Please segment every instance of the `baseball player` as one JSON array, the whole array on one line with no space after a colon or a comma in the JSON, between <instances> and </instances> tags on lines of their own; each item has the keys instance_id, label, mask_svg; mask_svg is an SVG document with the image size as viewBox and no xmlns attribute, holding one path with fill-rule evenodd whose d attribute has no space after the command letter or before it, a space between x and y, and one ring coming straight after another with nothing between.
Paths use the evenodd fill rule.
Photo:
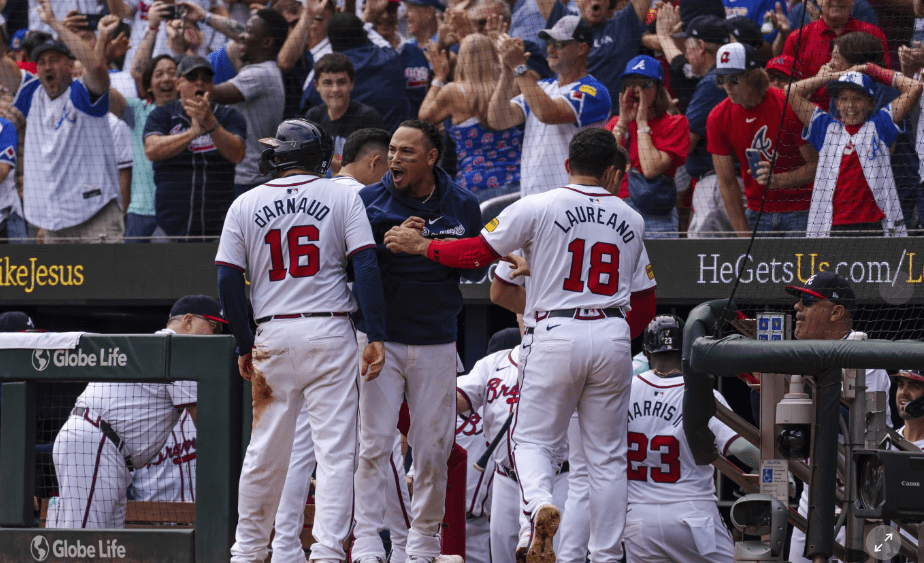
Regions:
<instances>
[{"instance_id":1,"label":"baseball player","mask_svg":"<svg viewBox=\"0 0 924 563\"><path fill-rule=\"evenodd\" d=\"M219 269L219 293L238 345L240 374L252 382L254 423L239 486L239 519L231 562L264 562L292 448L298 412L307 404L318 466L316 494L317 508L310 560L344 560L343 541L349 533L353 500L352 477L355 465L358 392L356 381L356 337L348 315L360 305L366 314L369 344L364 348L361 372L368 378L376 377L384 362L384 306L370 226L357 193L324 179L333 151L331 139L320 127L302 118L282 121L274 137L260 140L268 148L260 157L261 172L273 174L274 179L243 194L234 201L226 217L216 259ZM243 271L250 271L251 299L258 328L255 337L247 320ZM352 294L347 285L346 261L352 260L356 281Z\"/></svg>"},{"instance_id":2,"label":"baseball player","mask_svg":"<svg viewBox=\"0 0 924 563\"><path fill-rule=\"evenodd\" d=\"M456 317L464 304L459 289L460 276L473 280L483 278L487 263L477 270L459 270L433 263L417 256L395 255L379 246L382 280L388 302L387 328L390 340L385 345L388 364L378 379L361 384L360 402L361 413L360 452L355 486L362 501L356 505L355 539L351 555L354 561L384 563L385 553L379 534L385 527L384 521L388 458L392 451L398 409L405 395L410 411L409 443L412 448L415 472L411 525L407 543L408 563L431 563L441 555L440 530L445 511L448 459L453 445L456 372ZM410 216L422 216L428 233L434 236L455 238L473 234L481 227L481 215L475 195L457 185L437 163L442 147L442 137L432 124L411 119L402 123L389 141L389 170L380 182L360 190L377 244L381 244L388 229L408 222ZM360 332L368 332L364 309L355 317Z\"/></svg>"},{"instance_id":3,"label":"baseball player","mask_svg":"<svg viewBox=\"0 0 924 563\"><path fill-rule=\"evenodd\" d=\"M648 326L643 335L644 350L652 368L632 378L628 417L628 477L629 501L625 533L627 562L703 563L732 562L734 555L733 541L717 509L713 467L696 465L683 433L682 410L684 383L681 367L681 355L684 322L674 315L658 315ZM709 422L718 449L725 455L732 453L753 467L759 465L759 450L714 417ZM724 398L716 391L716 399L725 404Z\"/></svg>"},{"instance_id":4,"label":"baseball player","mask_svg":"<svg viewBox=\"0 0 924 563\"><path fill-rule=\"evenodd\" d=\"M569 175L569 185L518 200L485 226L479 237L452 241L428 240L421 235L425 221L413 217L406 226L393 228L385 237L386 246L394 252L416 253L450 267L481 267L521 247L533 276L526 294L525 316L534 318L536 326L527 328L520 352L520 401L512 431L513 461L533 531L527 555L527 563L554 563L555 557L552 543L560 522L560 510L553 504L552 485L555 472L564 460L566 434L571 416L577 409L591 486L589 550L593 561L614 561L620 558L626 501L626 412L631 374L630 338L641 333L654 315L656 281L643 242L643 218L612 194L626 167L625 155L606 131L590 129L577 133L571 141L565 167Z\"/></svg>"},{"instance_id":5,"label":"baseball player","mask_svg":"<svg viewBox=\"0 0 924 563\"><path fill-rule=\"evenodd\" d=\"M170 384L112 383L91 382L77 399L76 405L55 440L53 451L53 459L59 483L59 496L54 507L49 507L47 523L48 528L124 528L127 493L135 467L143 467L158 455L185 407L194 424L196 417L196 383L192 381L178 381ZM156 334L220 334L225 323L218 301L203 295L192 295L181 298L173 305L166 328Z\"/></svg>"},{"instance_id":6,"label":"baseball player","mask_svg":"<svg viewBox=\"0 0 924 563\"><path fill-rule=\"evenodd\" d=\"M188 410L184 410L179 420L169 435L161 451L146 465L135 470L129 487L128 496L129 500L144 501L195 502L196 472L196 429Z\"/></svg>"}]
</instances>

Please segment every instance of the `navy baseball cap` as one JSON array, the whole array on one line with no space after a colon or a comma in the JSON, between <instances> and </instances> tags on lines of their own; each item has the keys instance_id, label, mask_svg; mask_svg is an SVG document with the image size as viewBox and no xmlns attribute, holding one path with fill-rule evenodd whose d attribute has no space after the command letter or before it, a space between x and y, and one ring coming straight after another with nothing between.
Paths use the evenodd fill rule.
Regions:
<instances>
[{"instance_id":1,"label":"navy baseball cap","mask_svg":"<svg viewBox=\"0 0 924 563\"><path fill-rule=\"evenodd\" d=\"M747 71L763 67L756 49L749 45L742 43L729 43L719 48L717 54L716 73L723 75L732 75L741 74Z\"/></svg>"},{"instance_id":2,"label":"navy baseball cap","mask_svg":"<svg viewBox=\"0 0 924 563\"><path fill-rule=\"evenodd\" d=\"M59 40L55 39L50 39L40 44L34 48L29 57L36 62L41 54L47 51L58 51L71 59L75 59L75 57L67 46Z\"/></svg>"},{"instance_id":3,"label":"navy baseball cap","mask_svg":"<svg viewBox=\"0 0 924 563\"><path fill-rule=\"evenodd\" d=\"M678 37L685 38L695 38L710 44L723 45L729 42L729 31L725 20L712 15L703 15L695 18L686 25L684 31L677 34Z\"/></svg>"},{"instance_id":4,"label":"navy baseball cap","mask_svg":"<svg viewBox=\"0 0 924 563\"><path fill-rule=\"evenodd\" d=\"M921 382L924 382L924 375L921 370L900 370L900 371L892 375L892 377L902 377L914 380Z\"/></svg>"},{"instance_id":5,"label":"navy baseball cap","mask_svg":"<svg viewBox=\"0 0 924 563\"><path fill-rule=\"evenodd\" d=\"M16 31L11 38L9 46L10 50L15 51L20 51L22 48L22 42L29 30L25 28Z\"/></svg>"},{"instance_id":6,"label":"navy baseball cap","mask_svg":"<svg viewBox=\"0 0 924 563\"><path fill-rule=\"evenodd\" d=\"M447 7L437 0L404 0L405 2L416 5L428 7L432 7L441 12L445 11Z\"/></svg>"},{"instance_id":7,"label":"navy baseball cap","mask_svg":"<svg viewBox=\"0 0 924 563\"><path fill-rule=\"evenodd\" d=\"M189 295L179 299L173 306L170 312L170 318L187 314L197 315L220 323L227 324L227 320L225 319L219 302L214 298L204 295Z\"/></svg>"},{"instance_id":8,"label":"navy baseball cap","mask_svg":"<svg viewBox=\"0 0 924 563\"><path fill-rule=\"evenodd\" d=\"M625 71L620 75L620 79L624 79L635 76L640 76L658 80L663 83L664 79L663 69L660 63L652 57L647 55L638 55L632 59L627 63Z\"/></svg>"},{"instance_id":9,"label":"navy baseball cap","mask_svg":"<svg viewBox=\"0 0 924 563\"><path fill-rule=\"evenodd\" d=\"M855 295L847 279L831 271L822 271L809 278L804 286L785 286L785 292L800 298L805 294L821 299L825 299L842 306L852 315L856 309L857 304Z\"/></svg>"},{"instance_id":10,"label":"navy baseball cap","mask_svg":"<svg viewBox=\"0 0 924 563\"><path fill-rule=\"evenodd\" d=\"M837 97L838 93L845 89L852 89L865 94L871 98L874 97L873 81L864 74L854 71L850 71L840 76L837 80L827 83L827 93L833 98Z\"/></svg>"},{"instance_id":11,"label":"navy baseball cap","mask_svg":"<svg viewBox=\"0 0 924 563\"><path fill-rule=\"evenodd\" d=\"M593 44L593 32L587 23L582 20L578 15L568 15L563 17L550 29L543 29L538 32L538 37L543 40L574 41L582 42L591 45Z\"/></svg>"},{"instance_id":12,"label":"navy baseball cap","mask_svg":"<svg viewBox=\"0 0 924 563\"><path fill-rule=\"evenodd\" d=\"M16 311L10 311L0 315L0 333L22 332L35 330L34 323L27 313Z\"/></svg>"},{"instance_id":13,"label":"navy baseball cap","mask_svg":"<svg viewBox=\"0 0 924 563\"><path fill-rule=\"evenodd\" d=\"M213 76L215 73L213 68L207 59L199 56L186 55L181 57L177 64L177 77L183 77L197 70L205 70Z\"/></svg>"},{"instance_id":14,"label":"navy baseball cap","mask_svg":"<svg viewBox=\"0 0 924 563\"><path fill-rule=\"evenodd\" d=\"M490 338L487 349L487 354L489 355L499 351L515 348L519 346L522 340L519 328L514 327L500 330L494 333Z\"/></svg>"},{"instance_id":15,"label":"navy baseball cap","mask_svg":"<svg viewBox=\"0 0 924 563\"><path fill-rule=\"evenodd\" d=\"M764 36L758 24L753 20L745 16L740 16L736 17L730 18L724 23L726 23L728 34L734 36L736 41L750 45L756 48L760 48L764 42Z\"/></svg>"}]
</instances>

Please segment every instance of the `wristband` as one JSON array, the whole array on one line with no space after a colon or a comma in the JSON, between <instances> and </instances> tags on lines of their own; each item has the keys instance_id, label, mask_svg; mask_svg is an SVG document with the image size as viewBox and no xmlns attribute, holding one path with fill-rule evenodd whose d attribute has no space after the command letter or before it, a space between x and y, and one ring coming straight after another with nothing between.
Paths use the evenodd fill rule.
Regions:
<instances>
[{"instance_id":1,"label":"wristband","mask_svg":"<svg viewBox=\"0 0 924 563\"><path fill-rule=\"evenodd\" d=\"M157 33L159 30L159 26L157 27L151 26L149 25L148 31L149 31Z\"/></svg>"},{"instance_id":2,"label":"wristband","mask_svg":"<svg viewBox=\"0 0 924 563\"><path fill-rule=\"evenodd\" d=\"M878 65L871 63L867 64L866 74L873 80L886 85L891 86L894 79L895 71L883 68Z\"/></svg>"},{"instance_id":3,"label":"wristband","mask_svg":"<svg viewBox=\"0 0 924 563\"><path fill-rule=\"evenodd\" d=\"M443 87L445 84L445 82L440 80L433 80L431 83L431 87Z\"/></svg>"},{"instance_id":4,"label":"wristband","mask_svg":"<svg viewBox=\"0 0 924 563\"><path fill-rule=\"evenodd\" d=\"M220 123L216 122L216 125L212 128L204 133L205 135L209 135L215 131L217 130L220 125Z\"/></svg>"}]
</instances>

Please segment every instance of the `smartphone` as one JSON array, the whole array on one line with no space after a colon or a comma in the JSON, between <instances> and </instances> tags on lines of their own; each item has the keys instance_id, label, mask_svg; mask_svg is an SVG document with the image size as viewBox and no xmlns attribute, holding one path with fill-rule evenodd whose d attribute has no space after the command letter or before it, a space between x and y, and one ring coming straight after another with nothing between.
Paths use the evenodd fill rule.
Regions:
<instances>
[{"instance_id":1,"label":"smartphone","mask_svg":"<svg viewBox=\"0 0 924 563\"><path fill-rule=\"evenodd\" d=\"M84 13L79 15L85 16L86 22L82 27L82 29L92 31L97 31L99 22L102 17L102 14L94 14Z\"/></svg>"},{"instance_id":2,"label":"smartphone","mask_svg":"<svg viewBox=\"0 0 924 563\"><path fill-rule=\"evenodd\" d=\"M166 5L166 14L164 18L166 20L174 20L182 18L182 8L175 5Z\"/></svg>"},{"instance_id":3,"label":"smartphone","mask_svg":"<svg viewBox=\"0 0 924 563\"><path fill-rule=\"evenodd\" d=\"M756 180L760 166L760 163L763 159L758 149L749 148L745 150L752 175Z\"/></svg>"}]
</instances>

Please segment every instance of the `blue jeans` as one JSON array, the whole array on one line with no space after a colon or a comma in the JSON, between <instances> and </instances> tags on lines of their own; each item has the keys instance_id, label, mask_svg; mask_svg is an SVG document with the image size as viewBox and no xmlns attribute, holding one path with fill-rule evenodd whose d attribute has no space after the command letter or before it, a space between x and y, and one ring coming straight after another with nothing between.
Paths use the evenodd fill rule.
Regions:
<instances>
[{"instance_id":1,"label":"blue jeans","mask_svg":"<svg viewBox=\"0 0 924 563\"><path fill-rule=\"evenodd\" d=\"M15 212L10 212L10 213L6 221L6 237L11 240L6 241L10 244L24 244L28 242L28 237L27 226L25 220Z\"/></svg>"},{"instance_id":2,"label":"blue jeans","mask_svg":"<svg viewBox=\"0 0 924 563\"><path fill-rule=\"evenodd\" d=\"M151 242L150 238L157 227L156 217L131 213L126 214L124 243L147 243Z\"/></svg>"},{"instance_id":3,"label":"blue jeans","mask_svg":"<svg viewBox=\"0 0 924 563\"><path fill-rule=\"evenodd\" d=\"M758 233L773 233L765 236L791 238L806 237L807 226L809 211L794 211L790 212L768 213L764 211L757 229ZM745 209L746 218L750 229L753 230L757 218L758 212L750 209Z\"/></svg>"},{"instance_id":4,"label":"blue jeans","mask_svg":"<svg viewBox=\"0 0 924 563\"><path fill-rule=\"evenodd\" d=\"M672 238L679 238L679 222L677 209L673 208L670 213L663 215L650 215L639 212L644 220L645 240ZM631 201L631 197L623 200L628 205L633 209L638 211Z\"/></svg>"}]
</instances>

